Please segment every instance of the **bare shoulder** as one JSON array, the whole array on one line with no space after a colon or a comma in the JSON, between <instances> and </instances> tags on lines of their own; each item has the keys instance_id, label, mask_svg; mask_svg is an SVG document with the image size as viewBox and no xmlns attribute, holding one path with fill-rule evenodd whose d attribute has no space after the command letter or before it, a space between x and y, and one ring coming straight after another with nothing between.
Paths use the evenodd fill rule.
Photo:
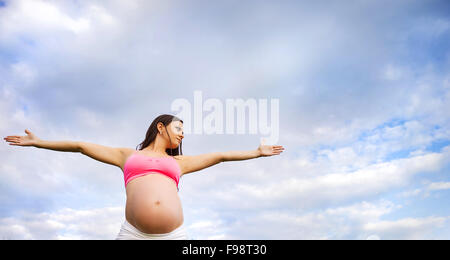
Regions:
<instances>
[{"instance_id":1,"label":"bare shoulder","mask_svg":"<svg viewBox=\"0 0 450 260\"><path fill-rule=\"evenodd\" d=\"M184 160L186 157L186 155L177 155L173 156L176 160Z\"/></svg>"},{"instance_id":2,"label":"bare shoulder","mask_svg":"<svg viewBox=\"0 0 450 260\"><path fill-rule=\"evenodd\" d=\"M129 156L131 156L136 150L130 148L122 147L120 147L115 149L118 149L120 151L121 155L120 169L121 168L123 170L125 164Z\"/></svg>"},{"instance_id":3,"label":"bare shoulder","mask_svg":"<svg viewBox=\"0 0 450 260\"><path fill-rule=\"evenodd\" d=\"M173 156L174 160L175 158L177 162L184 163L188 163L194 159L195 157L196 156L182 155L177 155Z\"/></svg>"},{"instance_id":4,"label":"bare shoulder","mask_svg":"<svg viewBox=\"0 0 450 260\"><path fill-rule=\"evenodd\" d=\"M177 162L179 166L181 171L181 175L183 175L185 173L186 165L190 162L188 161L191 156L183 155L176 155L172 157L177 161Z\"/></svg>"},{"instance_id":5,"label":"bare shoulder","mask_svg":"<svg viewBox=\"0 0 450 260\"><path fill-rule=\"evenodd\" d=\"M123 169L123 166L127 157L133 152L133 149L127 148L106 146L93 143L85 142L80 142L80 152L84 155L101 162L119 167Z\"/></svg>"},{"instance_id":6,"label":"bare shoulder","mask_svg":"<svg viewBox=\"0 0 450 260\"><path fill-rule=\"evenodd\" d=\"M117 148L125 157L126 158L132 154L132 153L136 151L135 149L128 148L124 147L121 147Z\"/></svg>"}]
</instances>

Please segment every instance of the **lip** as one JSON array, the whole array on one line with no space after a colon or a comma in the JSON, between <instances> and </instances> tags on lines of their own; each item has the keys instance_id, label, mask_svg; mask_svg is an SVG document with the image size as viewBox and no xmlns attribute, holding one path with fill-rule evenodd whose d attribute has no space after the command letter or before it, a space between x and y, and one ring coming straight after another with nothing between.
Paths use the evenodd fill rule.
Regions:
<instances>
[{"instance_id":1,"label":"lip","mask_svg":"<svg viewBox=\"0 0 450 260\"><path fill-rule=\"evenodd\" d=\"M180 142L181 142L181 139L179 138L176 139Z\"/></svg>"}]
</instances>

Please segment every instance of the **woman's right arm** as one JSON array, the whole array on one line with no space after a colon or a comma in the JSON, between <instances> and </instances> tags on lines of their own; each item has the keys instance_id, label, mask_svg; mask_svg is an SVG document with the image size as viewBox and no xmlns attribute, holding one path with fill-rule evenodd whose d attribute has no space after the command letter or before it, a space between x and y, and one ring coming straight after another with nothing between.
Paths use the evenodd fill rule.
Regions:
<instances>
[{"instance_id":1,"label":"woman's right arm","mask_svg":"<svg viewBox=\"0 0 450 260\"><path fill-rule=\"evenodd\" d=\"M66 152L80 152L80 143L75 141L53 141L37 140L33 146L37 148L49 149L50 150Z\"/></svg>"},{"instance_id":2,"label":"woman's right arm","mask_svg":"<svg viewBox=\"0 0 450 260\"><path fill-rule=\"evenodd\" d=\"M56 151L69 152L79 152L96 160L122 168L125 159L126 153L126 148L117 148L109 147L91 143L74 141L48 141L42 140L38 138L32 133L28 130L24 130L27 136L9 136L3 139L12 145L21 146L33 146L39 148L47 149Z\"/></svg>"},{"instance_id":3,"label":"woman's right arm","mask_svg":"<svg viewBox=\"0 0 450 260\"><path fill-rule=\"evenodd\" d=\"M11 145L20 146L33 146L39 148L47 149L56 151L69 152L80 152L80 143L72 141L47 141L39 139L37 136L27 129L24 131L28 135L24 136L8 136L3 139Z\"/></svg>"}]
</instances>

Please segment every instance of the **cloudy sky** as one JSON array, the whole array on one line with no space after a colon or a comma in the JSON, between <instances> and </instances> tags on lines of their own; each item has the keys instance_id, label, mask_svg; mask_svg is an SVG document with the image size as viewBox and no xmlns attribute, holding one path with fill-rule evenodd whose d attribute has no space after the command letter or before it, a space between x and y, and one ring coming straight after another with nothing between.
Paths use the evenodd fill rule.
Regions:
<instances>
[{"instance_id":1,"label":"cloudy sky","mask_svg":"<svg viewBox=\"0 0 450 260\"><path fill-rule=\"evenodd\" d=\"M0 136L23 135L27 128L42 139L85 141L111 146L135 148L143 139L150 122L159 114L175 114L170 105L177 99L185 99L194 104L194 91L201 91L203 99L216 99L224 104L227 99L279 100L279 143L286 148L280 156L235 162L227 162L182 177L180 191L187 231L193 239L450 239L450 61L450 23L448 1L383 0L321 1L220 1L95 0L91 1L0 0ZM0 148L0 239L114 239L124 219L125 193L122 173L119 168L101 163L79 154L12 146L3 143ZM187 134L183 142L183 154L190 155L220 151L257 149L261 135L247 132L243 134Z\"/></svg>"}]
</instances>

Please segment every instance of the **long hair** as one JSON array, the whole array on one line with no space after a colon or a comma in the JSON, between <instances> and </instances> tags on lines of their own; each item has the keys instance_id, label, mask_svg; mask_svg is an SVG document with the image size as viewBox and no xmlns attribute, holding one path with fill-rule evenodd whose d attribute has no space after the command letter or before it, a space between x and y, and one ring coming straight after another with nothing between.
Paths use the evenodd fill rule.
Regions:
<instances>
[{"instance_id":1,"label":"long hair","mask_svg":"<svg viewBox=\"0 0 450 260\"><path fill-rule=\"evenodd\" d=\"M183 121L177 117L172 115L167 114L163 114L155 118L148 129L145 137L144 141L139 144L136 148L136 150L142 150L148 146L154 141L156 137L158 132L157 127L157 125L160 121L166 128L166 132L169 137L169 140L171 144L170 137L170 136L167 130L168 125L172 122L175 121L179 121L183 124ZM171 148L166 149L166 153L172 156L178 155L182 155L182 143L181 141L178 147L174 149L169 149Z\"/></svg>"}]
</instances>

